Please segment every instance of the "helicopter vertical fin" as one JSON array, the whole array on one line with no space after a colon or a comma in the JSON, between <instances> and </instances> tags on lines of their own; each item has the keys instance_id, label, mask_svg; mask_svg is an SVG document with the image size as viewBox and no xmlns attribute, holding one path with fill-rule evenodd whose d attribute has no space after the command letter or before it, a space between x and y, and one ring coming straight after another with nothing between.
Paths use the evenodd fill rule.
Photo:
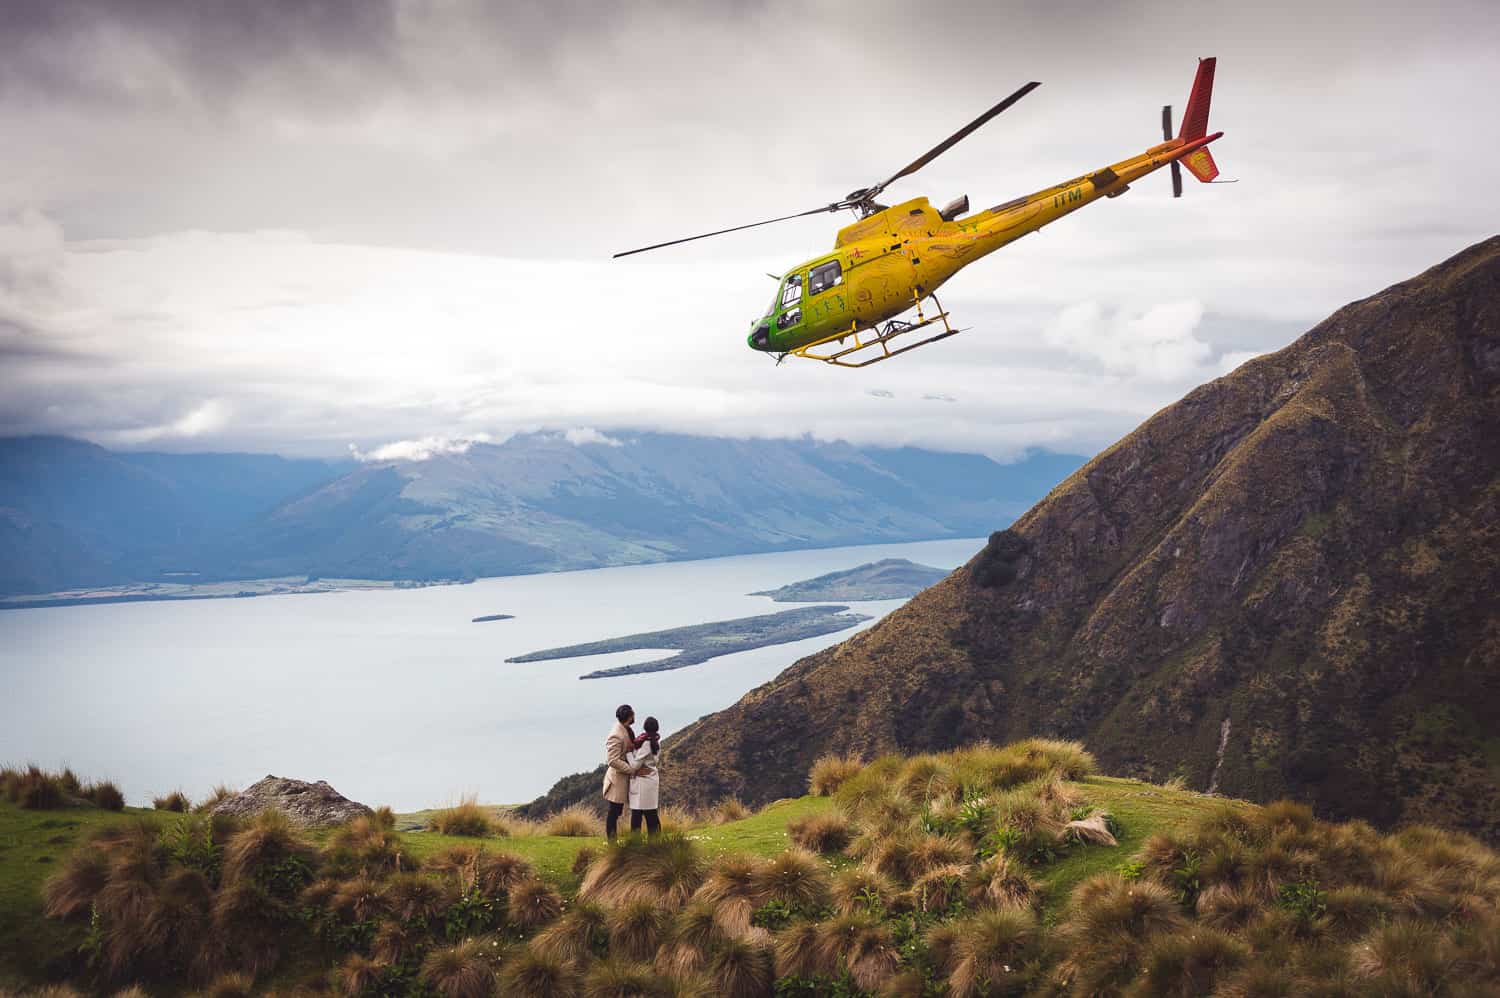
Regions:
<instances>
[{"instance_id":1,"label":"helicopter vertical fin","mask_svg":"<svg viewBox=\"0 0 1500 998\"><path fill-rule=\"evenodd\" d=\"M1189 141L1206 136L1216 60L1211 57L1200 60L1191 93L1183 116L1178 138Z\"/></svg>"},{"instance_id":2,"label":"helicopter vertical fin","mask_svg":"<svg viewBox=\"0 0 1500 998\"><path fill-rule=\"evenodd\" d=\"M1216 57L1200 59L1194 82L1178 135L1178 140L1191 141L1203 138L1207 133L1211 96L1216 64ZM1180 160L1181 164L1201 182L1208 183L1218 176L1219 171L1207 146L1196 149Z\"/></svg>"}]
</instances>

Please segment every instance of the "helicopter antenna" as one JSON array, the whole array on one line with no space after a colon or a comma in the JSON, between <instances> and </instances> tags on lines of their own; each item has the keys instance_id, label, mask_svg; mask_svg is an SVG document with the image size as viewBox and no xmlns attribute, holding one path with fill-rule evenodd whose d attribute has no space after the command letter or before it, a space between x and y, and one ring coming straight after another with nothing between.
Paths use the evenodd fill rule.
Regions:
<instances>
[{"instance_id":1,"label":"helicopter antenna","mask_svg":"<svg viewBox=\"0 0 1500 998\"><path fill-rule=\"evenodd\" d=\"M658 243L614 254L613 258L619 258L683 243L806 216L852 209L862 218L882 209L874 199L891 184L914 173L1040 86L1039 82L1029 82L887 179L871 187L855 190L841 199L825 206L793 214Z\"/></svg>"}]
</instances>

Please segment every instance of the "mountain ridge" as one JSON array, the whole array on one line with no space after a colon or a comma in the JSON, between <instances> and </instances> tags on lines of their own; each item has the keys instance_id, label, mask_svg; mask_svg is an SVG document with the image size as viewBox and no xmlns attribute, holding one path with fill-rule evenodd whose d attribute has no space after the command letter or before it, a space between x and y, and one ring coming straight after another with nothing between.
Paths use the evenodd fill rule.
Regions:
<instances>
[{"instance_id":1,"label":"mountain ridge","mask_svg":"<svg viewBox=\"0 0 1500 998\"><path fill-rule=\"evenodd\" d=\"M1500 237L1470 248L1424 274L1339 310L1291 345L1190 392L1067 478L967 564L870 629L797 663L726 710L699 720L668 740L668 762L687 805L733 794L752 803L796 793L811 762L825 752L921 751L1042 734L1081 739L1115 772L1152 777L1183 776L1190 785L1264 801L1285 795L1313 800L1323 814L1377 821L1439 820L1495 839L1500 830L1500 681L1500 628L1492 595L1500 585L1500 333Z\"/></svg>"}]
</instances>

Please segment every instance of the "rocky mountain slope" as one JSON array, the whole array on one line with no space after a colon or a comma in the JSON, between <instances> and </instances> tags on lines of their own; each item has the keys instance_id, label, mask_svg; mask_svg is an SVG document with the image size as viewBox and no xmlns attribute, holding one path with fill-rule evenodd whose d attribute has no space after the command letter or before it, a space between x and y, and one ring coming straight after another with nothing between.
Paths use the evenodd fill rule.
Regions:
<instances>
[{"instance_id":1,"label":"rocky mountain slope","mask_svg":"<svg viewBox=\"0 0 1500 998\"><path fill-rule=\"evenodd\" d=\"M668 742L669 801L697 805L731 793L753 803L801 793L810 764L822 753L929 749L1042 734L1083 739L1109 770L1160 779L1180 774L1190 786L1263 801L1288 794L1332 817L1362 816L1384 826L1409 819L1445 823L1500 838L1500 305L1500 238L1493 238L1409 281L1343 308L1284 350L1255 359L1168 407L1074 474L963 567L870 630L799 662L725 711L700 719Z\"/></svg>"},{"instance_id":2,"label":"rocky mountain slope","mask_svg":"<svg viewBox=\"0 0 1500 998\"><path fill-rule=\"evenodd\" d=\"M979 535L1015 517L1084 461L1078 457L1036 452L1005 466L979 455L861 447L807 440L737 440L679 435L629 434L572 441L559 433L534 433L425 459L370 463L294 461L267 455L115 453L82 441L40 437L0 439L0 594L45 592L75 586L170 580L210 581L302 575L376 579L457 578L583 568L785 549Z\"/></svg>"}]
</instances>

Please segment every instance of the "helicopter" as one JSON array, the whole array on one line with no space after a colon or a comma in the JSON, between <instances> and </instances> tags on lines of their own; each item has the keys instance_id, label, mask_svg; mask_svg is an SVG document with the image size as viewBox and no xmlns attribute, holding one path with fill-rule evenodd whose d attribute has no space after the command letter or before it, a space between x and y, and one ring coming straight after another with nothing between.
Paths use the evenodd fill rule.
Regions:
<instances>
[{"instance_id":1,"label":"helicopter","mask_svg":"<svg viewBox=\"0 0 1500 998\"><path fill-rule=\"evenodd\" d=\"M1030 81L889 178L808 211L659 243L614 254L618 258L801 217L850 210L858 219L838 231L833 251L807 261L776 278L779 286L765 315L751 322L748 346L782 361L789 355L843 367L862 368L960 333L934 292L964 266L1101 198L1122 196L1136 180L1169 165L1174 198L1182 195L1181 163L1199 182L1214 183L1219 171L1207 147L1224 134L1206 132L1216 58L1200 58L1180 130L1173 136L1171 105L1162 108L1163 141L1140 154L1023 197L971 214L967 195L935 209L926 196L887 206L876 200L891 183L911 175L1040 86ZM893 340L926 329L922 338L893 347ZM914 319L899 318L914 308Z\"/></svg>"}]
</instances>

